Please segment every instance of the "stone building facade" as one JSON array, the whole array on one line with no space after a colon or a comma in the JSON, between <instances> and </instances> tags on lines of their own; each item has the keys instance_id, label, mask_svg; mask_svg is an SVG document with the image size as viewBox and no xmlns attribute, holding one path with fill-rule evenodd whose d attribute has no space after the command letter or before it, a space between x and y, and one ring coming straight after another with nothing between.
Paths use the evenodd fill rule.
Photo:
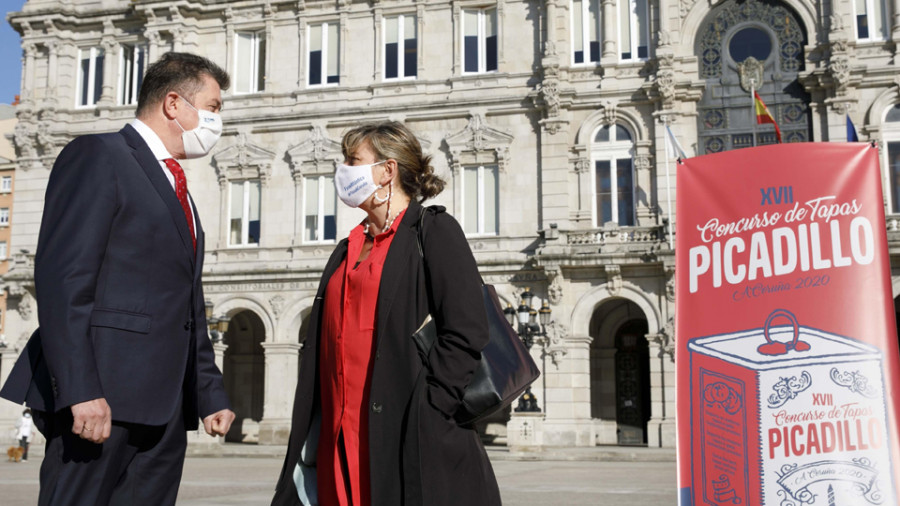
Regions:
<instances>
[{"instance_id":1,"label":"stone building facade","mask_svg":"<svg viewBox=\"0 0 900 506\"><path fill-rule=\"evenodd\" d=\"M15 134L17 187L14 267L3 279L11 300L6 332L13 344L0 364L0 379L36 324L32 271L43 193L55 154L76 135L117 130L133 117L133 103L145 66L168 50L199 52L229 70L235 84L225 95L225 134L211 157L186 163L189 184L208 235L204 287L214 315L231 321L223 342L217 345L228 388L240 421L230 439L274 444L286 441L306 322L321 271L336 239L342 238L363 215L336 203L331 179L342 133L362 121L404 120L418 136L448 188L431 203L445 205L463 224L485 281L495 284L502 300L515 306L526 288L550 305L553 323L531 349L544 374L533 389L542 414L498 414L496 423L508 423L510 445L645 444L654 447L674 447L674 257L672 228L677 166L666 150L666 125L691 156L752 145L749 90L759 90L789 141L845 141L848 116L858 128L861 139L880 143L892 252L900 260L899 167L888 160L900 151L900 80L897 73L900 0L723 0L711 3L692 0L31 0L7 18L23 38L23 89ZM759 126L759 143L774 142L771 126Z\"/></svg>"}]
</instances>

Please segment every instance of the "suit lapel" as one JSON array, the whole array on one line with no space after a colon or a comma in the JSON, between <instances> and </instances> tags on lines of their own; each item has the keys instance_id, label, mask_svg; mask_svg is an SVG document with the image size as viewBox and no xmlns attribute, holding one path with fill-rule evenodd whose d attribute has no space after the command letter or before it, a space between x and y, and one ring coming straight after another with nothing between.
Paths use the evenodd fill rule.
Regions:
<instances>
[{"instance_id":1,"label":"suit lapel","mask_svg":"<svg viewBox=\"0 0 900 506\"><path fill-rule=\"evenodd\" d=\"M194 264L194 256L193 245L184 211L173 189L166 176L162 173L162 169L149 148L137 132L130 125L126 125L120 132L133 150L133 155L140 165L153 186L169 210L186 252Z\"/></svg>"},{"instance_id":2,"label":"suit lapel","mask_svg":"<svg viewBox=\"0 0 900 506\"><path fill-rule=\"evenodd\" d=\"M421 207L416 201L411 201L396 232L387 254L383 267L377 302L377 313L376 350L381 337L385 331L391 307L394 301L397 287L401 284L393 281L407 273L410 265L415 265L413 255L418 255L416 244L417 239L415 226L419 217Z\"/></svg>"}]
</instances>

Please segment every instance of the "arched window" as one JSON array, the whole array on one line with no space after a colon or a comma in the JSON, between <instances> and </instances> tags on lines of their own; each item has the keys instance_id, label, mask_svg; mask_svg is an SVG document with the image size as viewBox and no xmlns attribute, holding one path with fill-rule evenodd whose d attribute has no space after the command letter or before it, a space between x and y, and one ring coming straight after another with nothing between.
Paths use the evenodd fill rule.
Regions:
<instances>
[{"instance_id":1,"label":"arched window","mask_svg":"<svg viewBox=\"0 0 900 506\"><path fill-rule=\"evenodd\" d=\"M621 125L601 126L594 135L591 147L592 176L594 189L592 207L595 226L599 227L612 221L620 226L633 226L635 222L633 157L634 151L634 143L630 132Z\"/></svg>"},{"instance_id":2,"label":"arched window","mask_svg":"<svg viewBox=\"0 0 900 506\"><path fill-rule=\"evenodd\" d=\"M886 111L882 131L885 148L884 155L887 159L882 161L887 172L889 181L888 185L890 208L889 212L895 214L900 213L900 104L895 104Z\"/></svg>"}]
</instances>

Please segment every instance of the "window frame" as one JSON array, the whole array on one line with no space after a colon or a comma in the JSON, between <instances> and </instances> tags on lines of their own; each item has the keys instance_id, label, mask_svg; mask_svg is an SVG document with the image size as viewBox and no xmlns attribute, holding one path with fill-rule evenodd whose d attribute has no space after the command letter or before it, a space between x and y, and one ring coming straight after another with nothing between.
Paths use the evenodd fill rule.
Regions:
<instances>
[{"instance_id":1,"label":"window frame","mask_svg":"<svg viewBox=\"0 0 900 506\"><path fill-rule=\"evenodd\" d=\"M0 193L12 193L12 176L0 176Z\"/></svg>"},{"instance_id":2,"label":"window frame","mask_svg":"<svg viewBox=\"0 0 900 506\"><path fill-rule=\"evenodd\" d=\"M341 36L340 21L323 21L320 23L314 23L307 25L306 32L306 86L312 88L340 86L341 74L341 56L340 52L341 44ZM321 27L322 31L321 38L322 56L320 64L320 74L322 82L314 84L310 82L312 35L312 28L317 26ZM328 44L328 30L330 26L335 26L336 32L337 48L333 49L337 52L337 82L328 82L328 58L330 51Z\"/></svg>"},{"instance_id":3,"label":"window frame","mask_svg":"<svg viewBox=\"0 0 900 506\"><path fill-rule=\"evenodd\" d=\"M8 241L2 240L4 241L0 241L0 261L4 261L8 260Z\"/></svg>"},{"instance_id":4,"label":"window frame","mask_svg":"<svg viewBox=\"0 0 900 506\"><path fill-rule=\"evenodd\" d=\"M266 66L265 55L268 49L265 30L240 30L234 32L234 61L233 69L234 95L245 95L265 92L267 71ZM250 46L250 72L251 76L250 83L250 89L246 91L239 89L239 80L236 78L240 70L240 47L242 35L251 35ZM260 54L260 41L261 39L265 49L262 58Z\"/></svg>"},{"instance_id":5,"label":"window frame","mask_svg":"<svg viewBox=\"0 0 900 506\"><path fill-rule=\"evenodd\" d=\"M117 105L136 105L138 101L140 88L147 65L148 61L148 45L137 43L131 44L121 44L119 54ZM126 52L131 52L131 59L130 72L126 72L127 70ZM142 61L140 65L135 62L138 53L142 56ZM131 100L127 101L126 96L130 90Z\"/></svg>"},{"instance_id":6,"label":"window frame","mask_svg":"<svg viewBox=\"0 0 900 506\"><path fill-rule=\"evenodd\" d=\"M606 223L599 223L598 210L599 202L597 188L597 170L596 166L598 161L608 161L610 165L610 191L612 203L611 210L612 222L621 227L631 227L637 225L637 204L635 200L636 188L634 158L636 148L633 132L622 125L612 124L610 125L602 125L594 130L591 136L590 153L591 193L591 219L593 228L602 228ZM617 161L626 159L630 160L632 210L631 223L625 224L619 223L618 167ZM631 138L626 141L617 139L606 141L596 141L596 136L602 128L610 128L610 133L616 133L617 127L623 128Z\"/></svg>"},{"instance_id":7,"label":"window frame","mask_svg":"<svg viewBox=\"0 0 900 506\"><path fill-rule=\"evenodd\" d=\"M258 247L262 241L262 191L263 187L261 179L245 179L241 180L230 180L228 186L227 227L227 244L229 248L254 248ZM259 218L260 228L258 242L254 243L249 243L250 213L250 183L257 183L259 190L259 196L258 203L260 207L259 212ZM239 243L233 243L231 225L234 218L232 215L232 207L234 195L234 185L241 182L243 189L243 203L241 213L241 238Z\"/></svg>"},{"instance_id":8,"label":"window frame","mask_svg":"<svg viewBox=\"0 0 900 506\"><path fill-rule=\"evenodd\" d=\"M461 9L460 22L460 52L462 60L460 68L462 75L474 75L494 73L499 72L500 48L500 20L499 11L496 6L488 6L490 7L472 8L467 8ZM478 25L477 34L477 57L478 69L474 71L466 71L466 57L467 55L465 46L466 28L465 20L467 12L473 12L477 13L477 21ZM487 68L487 47L486 49L487 37L485 31L485 15L490 12L494 17L494 24L496 32L497 44L495 57L497 64L497 68L489 70Z\"/></svg>"},{"instance_id":9,"label":"window frame","mask_svg":"<svg viewBox=\"0 0 900 506\"><path fill-rule=\"evenodd\" d=\"M575 48L576 40L574 36L570 38L570 51L571 65L576 66L599 66L602 55L603 36L602 5L601 0L581 0L582 4L581 11L582 52L584 53L582 62L576 62ZM590 48L590 9L592 3L596 3L598 15L597 24L598 49L596 61L591 59ZM575 11L574 0L570 0L570 25L572 28L571 34L575 34ZM583 58L586 54L587 58Z\"/></svg>"},{"instance_id":10,"label":"window frame","mask_svg":"<svg viewBox=\"0 0 900 506\"><path fill-rule=\"evenodd\" d=\"M79 47L77 53L76 67L77 77L75 103L75 107L81 109L92 108L96 106L100 99L98 95L102 95L103 81L103 69L97 74L97 62L99 57L103 55L103 68L107 65L105 52L103 48L99 46L92 46L88 47ZM88 52L90 60L87 79L88 83L83 82L84 77L81 66L86 51ZM89 85L89 91L86 98L87 103L81 103L85 90Z\"/></svg>"},{"instance_id":11,"label":"window frame","mask_svg":"<svg viewBox=\"0 0 900 506\"><path fill-rule=\"evenodd\" d=\"M888 17L888 9L884 0L863 0L866 5L866 18L867 28L869 32L867 37L860 37L859 30L859 18L860 14L857 11L857 1L852 1L853 15L853 27L856 40L862 42L879 42L888 40L890 37L890 27ZM879 28L882 33L880 37L872 36L872 30L875 25L873 22L875 18L876 10L879 11L882 22Z\"/></svg>"},{"instance_id":12,"label":"window frame","mask_svg":"<svg viewBox=\"0 0 900 506\"><path fill-rule=\"evenodd\" d=\"M332 244L336 242L336 229L334 238L321 238L324 234L325 212L325 190L328 184L334 187L334 174L314 174L303 177L302 227L301 232L302 244ZM317 223L316 234L317 239L308 239L307 236L308 229L306 225L308 215L306 211L307 207L308 183L315 181L318 187L317 200L316 223ZM334 215L335 223L337 220L337 192L334 193Z\"/></svg>"},{"instance_id":13,"label":"window frame","mask_svg":"<svg viewBox=\"0 0 900 506\"><path fill-rule=\"evenodd\" d=\"M895 185L894 177L890 160L891 153L889 149L891 144L898 144L898 150L895 154L900 155L900 120L891 122L887 121L888 114L892 109L896 107L900 108L900 104L893 104L884 110L883 116L881 134L884 149L881 149L882 165L885 169L885 177L887 180L884 186L888 204L888 214L900 214L900 161L898 164L897 179L898 183Z\"/></svg>"},{"instance_id":14,"label":"window frame","mask_svg":"<svg viewBox=\"0 0 900 506\"><path fill-rule=\"evenodd\" d=\"M647 61L650 57L650 9L649 0L619 0L620 4L617 10L618 26L618 54L620 62L638 62ZM631 56L627 58L623 56L623 32L622 27L625 20L623 20L623 8L621 7L626 1L628 5L629 41L631 52ZM637 10L639 2L643 4L644 10L644 30L642 34L639 28L639 14ZM639 49L641 46L641 36L643 36L644 47L646 47L647 55L643 57L639 56Z\"/></svg>"},{"instance_id":15,"label":"window frame","mask_svg":"<svg viewBox=\"0 0 900 506\"><path fill-rule=\"evenodd\" d=\"M419 56L418 46L419 42L418 35L418 19L415 13L409 14L399 14L392 16L384 16L382 19L382 41L381 45L382 73L382 80L388 82L416 80L418 76L418 68ZM398 37L397 60L398 62L397 77L387 78L387 56L388 52L387 45L387 25L388 19L397 18L398 28ZM415 66L412 70L415 74L406 76L405 53L405 19L409 17L413 18L413 25L415 32L413 40L415 44L416 54L416 61Z\"/></svg>"},{"instance_id":16,"label":"window frame","mask_svg":"<svg viewBox=\"0 0 900 506\"><path fill-rule=\"evenodd\" d=\"M460 171L461 179L461 194L460 222L466 237L491 237L499 235L500 223L500 173L499 166L495 164L474 164L462 166ZM476 194L476 232L466 230L467 217L466 212L467 203L466 182L466 171L473 169L477 169ZM493 171L495 175L494 198L494 215L495 219L494 230L486 231L485 214L485 201L484 174L486 168Z\"/></svg>"}]
</instances>

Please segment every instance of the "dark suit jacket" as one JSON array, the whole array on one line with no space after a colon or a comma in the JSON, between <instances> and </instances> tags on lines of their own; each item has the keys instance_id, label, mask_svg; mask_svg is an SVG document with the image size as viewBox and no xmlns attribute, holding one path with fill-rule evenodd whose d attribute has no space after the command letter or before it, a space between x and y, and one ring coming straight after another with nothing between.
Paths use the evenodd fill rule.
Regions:
<instances>
[{"instance_id":1,"label":"dark suit jacket","mask_svg":"<svg viewBox=\"0 0 900 506\"><path fill-rule=\"evenodd\" d=\"M489 460L474 429L459 426L451 419L479 362L480 354L490 337L477 264L459 223L441 208L430 207L426 219L426 236L423 246L428 265L422 263L417 246L417 223L423 207L413 200L399 224L384 263L377 301L374 358L369 385L369 455L372 506L492 506L500 504L499 490ZM291 433L285 461L272 503L276 506L301 505L292 477L316 411L320 411L319 388L319 340L326 285L347 254L347 239L340 242L326 265L311 312L294 404ZM439 336L427 357L420 356L411 337L429 312L434 316Z\"/></svg>"},{"instance_id":2,"label":"dark suit jacket","mask_svg":"<svg viewBox=\"0 0 900 506\"><path fill-rule=\"evenodd\" d=\"M105 397L110 406L113 420L161 426L170 420L181 397L189 430L197 427L197 419L230 407L208 335L201 281L204 236L197 217L197 250L195 255L185 214L157 159L135 129L129 125L116 133L82 136L69 143L58 157L49 178L35 263L35 285L40 328L32 337L0 393L2 397L51 413L84 401Z\"/></svg>"}]
</instances>

